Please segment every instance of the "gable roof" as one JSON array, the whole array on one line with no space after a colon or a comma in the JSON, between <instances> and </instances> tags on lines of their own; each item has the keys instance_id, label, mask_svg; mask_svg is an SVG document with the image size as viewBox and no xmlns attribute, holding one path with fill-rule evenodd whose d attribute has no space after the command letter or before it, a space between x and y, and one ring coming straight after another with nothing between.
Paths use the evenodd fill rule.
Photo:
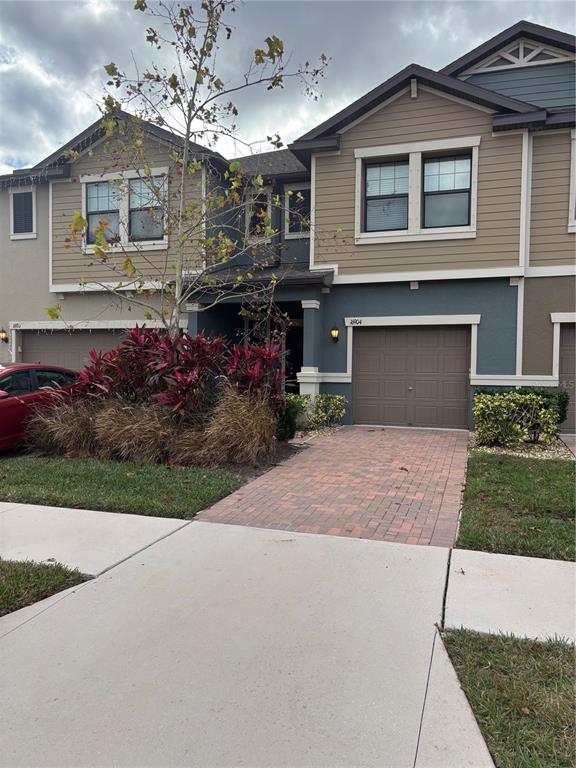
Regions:
<instances>
[{"instance_id":1,"label":"gable roof","mask_svg":"<svg viewBox=\"0 0 576 768\"><path fill-rule=\"evenodd\" d=\"M281 149L262 153L236 158L236 162L240 164L245 173L252 175L260 174L263 176L283 176L308 175L308 170L298 159L290 149Z\"/></svg>"},{"instance_id":2,"label":"gable roof","mask_svg":"<svg viewBox=\"0 0 576 768\"><path fill-rule=\"evenodd\" d=\"M347 124L357 119L409 85L413 78L424 85L498 111L519 114L531 112L536 107L526 103L434 71L416 64L411 64L389 79L356 101L296 140L290 147L296 151L301 143L315 140L335 134Z\"/></svg>"},{"instance_id":3,"label":"gable roof","mask_svg":"<svg viewBox=\"0 0 576 768\"><path fill-rule=\"evenodd\" d=\"M101 117L54 152L30 168L14 170L11 174L0 175L0 187L36 183L56 178L67 178L71 162L69 152L75 152L82 153L105 136ZM148 121L138 120L138 124L146 133L165 144L175 148L181 148L183 143L180 137L167 130ZM191 141L189 147L193 156L202 160L212 160L222 166L228 166L228 162L222 155ZM127 122L135 120L134 115L121 111L114 115L114 119Z\"/></svg>"},{"instance_id":4,"label":"gable roof","mask_svg":"<svg viewBox=\"0 0 576 768\"><path fill-rule=\"evenodd\" d=\"M520 37L527 37L541 43L572 52L576 51L576 36L557 30L539 25L522 19L518 22L444 67L439 71L444 74L455 77L484 59L497 52L502 48Z\"/></svg>"}]
</instances>

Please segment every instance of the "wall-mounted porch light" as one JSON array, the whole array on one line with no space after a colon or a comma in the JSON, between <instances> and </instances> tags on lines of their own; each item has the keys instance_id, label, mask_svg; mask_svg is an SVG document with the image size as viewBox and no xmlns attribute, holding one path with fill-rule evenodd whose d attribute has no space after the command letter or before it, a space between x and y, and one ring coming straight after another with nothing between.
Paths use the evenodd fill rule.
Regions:
<instances>
[{"instance_id":1,"label":"wall-mounted porch light","mask_svg":"<svg viewBox=\"0 0 576 768\"><path fill-rule=\"evenodd\" d=\"M339 338L339 331L338 327L334 326L330 331L330 335L334 343L337 343Z\"/></svg>"},{"instance_id":2,"label":"wall-mounted porch light","mask_svg":"<svg viewBox=\"0 0 576 768\"><path fill-rule=\"evenodd\" d=\"M8 334L4 328L0 329L0 343L8 343L9 341L9 336Z\"/></svg>"}]
</instances>

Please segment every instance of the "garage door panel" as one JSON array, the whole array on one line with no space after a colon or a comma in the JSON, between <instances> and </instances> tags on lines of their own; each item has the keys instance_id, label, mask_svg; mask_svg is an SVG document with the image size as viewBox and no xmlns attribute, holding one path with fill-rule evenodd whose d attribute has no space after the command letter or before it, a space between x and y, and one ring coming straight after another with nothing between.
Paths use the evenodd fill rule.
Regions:
<instances>
[{"instance_id":1,"label":"garage door panel","mask_svg":"<svg viewBox=\"0 0 576 768\"><path fill-rule=\"evenodd\" d=\"M354 329L353 392L353 415L356 423L378 423L404 425L466 428L468 419L470 333L468 328L458 327L411 326L406 327Z\"/></svg>"},{"instance_id":2,"label":"garage door panel","mask_svg":"<svg viewBox=\"0 0 576 768\"><path fill-rule=\"evenodd\" d=\"M99 331L55 331L49 332L23 331L21 335L21 343L22 349L21 358L22 362L56 365L81 370L89 360L89 354L92 349L105 352L118 346L124 335L124 331Z\"/></svg>"}]
</instances>

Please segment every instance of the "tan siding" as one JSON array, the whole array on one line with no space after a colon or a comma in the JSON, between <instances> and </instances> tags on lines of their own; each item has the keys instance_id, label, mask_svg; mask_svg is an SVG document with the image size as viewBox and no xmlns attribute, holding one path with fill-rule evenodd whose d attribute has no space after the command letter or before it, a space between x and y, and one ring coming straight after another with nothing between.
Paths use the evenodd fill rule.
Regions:
<instances>
[{"instance_id":1,"label":"tan siding","mask_svg":"<svg viewBox=\"0 0 576 768\"><path fill-rule=\"evenodd\" d=\"M420 89L417 100L406 94L342 134L340 155L317 155L316 162L315 238L315 263L338 263L340 273L387 272L439 269L518 266L519 258L521 135L492 136L490 114ZM472 239L452 239L425 242L354 245L355 189L355 148L470 136L482 135L479 153L477 216L477 237Z\"/></svg>"},{"instance_id":2,"label":"tan siding","mask_svg":"<svg viewBox=\"0 0 576 768\"><path fill-rule=\"evenodd\" d=\"M570 265L575 263L576 234L568 232L571 139L569 131L560 133L535 134L533 141L530 262L530 266Z\"/></svg>"},{"instance_id":3,"label":"tan siding","mask_svg":"<svg viewBox=\"0 0 576 768\"><path fill-rule=\"evenodd\" d=\"M82 185L79 180L80 176L101 174L126 170L135 170L135 166L170 167L168 187L171 205L175 205L177 195L178 181L174 175L173 164L169 159L170 149L162 144L147 138L144 142L144 158L139 164L112 160L110 151L104 142L94 147L92 154L83 156L73 164L71 181L52 183L52 280L56 283L101 282L116 282L123 278L121 266L126 254L110 254L107 264L100 264L92 254L83 254L80 245L70 241L70 228L74 213L82 210ZM168 249L130 253L137 272L148 280L163 280L173 272L173 264L177 251L175 246L176 236L168 233ZM197 172L191 179L186 203L199 202L201 195L201 173ZM193 245L188 245L185 256L188 262L193 262Z\"/></svg>"}]
</instances>

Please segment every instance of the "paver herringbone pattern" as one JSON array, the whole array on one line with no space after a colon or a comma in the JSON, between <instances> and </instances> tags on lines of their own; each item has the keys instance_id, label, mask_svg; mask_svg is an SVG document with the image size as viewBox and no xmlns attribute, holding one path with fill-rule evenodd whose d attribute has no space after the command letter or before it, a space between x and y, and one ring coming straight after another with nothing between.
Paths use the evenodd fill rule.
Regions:
<instances>
[{"instance_id":1,"label":"paver herringbone pattern","mask_svg":"<svg viewBox=\"0 0 576 768\"><path fill-rule=\"evenodd\" d=\"M465 476L468 436L465 431L440 431L417 429L347 427L327 436L315 438L296 455L198 515L199 520L303 532L345 536L417 544L451 546L455 539Z\"/></svg>"}]
</instances>

